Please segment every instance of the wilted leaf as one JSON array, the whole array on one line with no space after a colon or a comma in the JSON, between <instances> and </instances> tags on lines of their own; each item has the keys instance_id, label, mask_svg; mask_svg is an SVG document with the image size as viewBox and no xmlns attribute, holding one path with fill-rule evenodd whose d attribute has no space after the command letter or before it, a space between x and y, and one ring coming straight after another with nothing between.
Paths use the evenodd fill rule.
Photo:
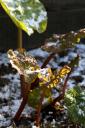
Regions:
<instances>
[{"instance_id":1,"label":"wilted leaf","mask_svg":"<svg viewBox=\"0 0 85 128\"><path fill-rule=\"evenodd\" d=\"M39 67L36 60L34 59L36 58L34 58L30 55L26 53L28 52L24 51L23 53L17 52L19 51L14 51L10 49L8 52L8 56L13 67L14 68L20 73L18 74L23 74L25 78L26 82L30 83L29 84L33 82L34 82L37 77L37 72L34 71L37 69L39 69Z\"/></svg>"},{"instance_id":2,"label":"wilted leaf","mask_svg":"<svg viewBox=\"0 0 85 128\"><path fill-rule=\"evenodd\" d=\"M20 28L26 32L29 34L27 35L31 35L32 34L34 30L36 30L40 33L44 31L45 31L47 24L47 14L44 7L40 1L38 0L0 0L0 4L1 4L3 8L13 21L16 25L16 26Z\"/></svg>"},{"instance_id":3,"label":"wilted leaf","mask_svg":"<svg viewBox=\"0 0 85 128\"><path fill-rule=\"evenodd\" d=\"M57 53L67 50L70 48L72 48L77 44L79 43L81 38L85 38L85 29L82 29L76 32L72 31L68 33L64 34L54 34L52 38L48 39L45 43L41 48L43 49L41 50L44 50L48 52L52 52Z\"/></svg>"},{"instance_id":4,"label":"wilted leaf","mask_svg":"<svg viewBox=\"0 0 85 128\"><path fill-rule=\"evenodd\" d=\"M36 59L32 57L33 56L27 54L26 51L21 52L17 51L14 51L10 49L8 52L8 56L12 65L19 73L24 75L25 79L26 82L30 84L34 82L38 76L39 80L39 85L41 86L45 86L49 88L52 88L57 86L57 85L64 76L68 74L70 71L71 70L70 67L66 66L65 66L58 71L59 72L55 72L53 73L51 69L52 68L45 68L41 69L37 63Z\"/></svg>"}]
</instances>

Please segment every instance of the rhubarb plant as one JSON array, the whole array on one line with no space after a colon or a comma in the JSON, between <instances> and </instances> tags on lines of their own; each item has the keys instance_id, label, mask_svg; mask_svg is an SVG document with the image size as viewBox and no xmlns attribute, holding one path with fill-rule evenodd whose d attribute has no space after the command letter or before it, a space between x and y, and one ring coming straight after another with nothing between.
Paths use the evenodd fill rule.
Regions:
<instances>
[{"instance_id":1,"label":"rhubarb plant","mask_svg":"<svg viewBox=\"0 0 85 128\"><path fill-rule=\"evenodd\" d=\"M23 90L22 94L23 99L21 105L14 118L14 120L15 122L19 120L20 118L20 116L24 108L27 103L32 107L36 109L37 113L36 125L38 126L40 122L40 112L43 107L47 105L44 105L44 99L48 100L47 101L46 104L50 104L56 99L53 99L52 94L52 89L56 87L61 81L71 70L71 68L70 67L66 65L62 68L59 70L52 71L51 68L43 68L39 66L35 58L34 58L30 55L24 50L23 50L19 52L18 50L14 51L11 48L8 52L8 56L13 67L14 68L19 72L20 76L23 76L23 81L21 78L21 86L23 86ZM37 84L36 85L36 80L38 80Z\"/></svg>"},{"instance_id":2,"label":"rhubarb plant","mask_svg":"<svg viewBox=\"0 0 85 128\"><path fill-rule=\"evenodd\" d=\"M46 66L49 62L55 55L56 54L60 54L60 52L67 51L71 48L73 48L78 42L79 44L80 38L85 38L85 29L81 29L81 30L74 32L72 31L68 33L64 34L54 34L51 39L46 40L45 44L41 47L42 49L43 50L48 52L51 53L46 59L42 66L40 67L35 58L30 55L22 48L22 44L21 43L19 49L14 51L11 49L7 52L12 67L16 69L20 75L21 89L21 94L22 100L20 106L13 119L15 123L20 120L21 113L22 113L24 109L26 104L28 104L32 107L37 111L36 120L36 126L39 126L40 122L40 113L42 109L46 106L55 106L56 102L60 102L65 96L66 105L68 109L68 112L70 117L74 117L75 115L75 120L71 120L74 122L78 122L80 118L80 120L85 127L84 118L85 116L83 116L85 112L84 105L85 100L84 97L84 92L81 92L81 89L74 88L71 90L66 92L67 86L67 82L71 73L73 70L74 66L78 64L79 59L79 55L71 61L71 62L59 69L52 70L52 68L51 67L47 68ZM0 0L0 3L3 8L8 15L12 20L20 31L19 32L19 40L20 44L22 41L22 37L21 32L23 30L29 35L31 35L35 30L40 33L44 32L46 30L47 22L47 14L45 9L42 3L38 0ZM52 96L52 91L60 84L62 79L63 79L63 85L59 96L54 98ZM46 99L46 103L45 105L44 99Z\"/></svg>"},{"instance_id":3,"label":"rhubarb plant","mask_svg":"<svg viewBox=\"0 0 85 128\"><path fill-rule=\"evenodd\" d=\"M14 68L19 72L21 79L21 86L23 86L23 89L21 89L22 93L22 98L23 98L20 106L16 114L15 115L14 120L15 122L19 121L21 114L24 108L27 103L37 111L36 122L36 126L39 126L40 122L40 113L43 107L44 108L46 106L52 105L50 106L55 106L56 102L60 102L64 97L67 87L67 82L69 78L71 72L73 71L74 67L78 65L79 59L79 55L73 59L69 64L68 62L68 66L66 65L60 69L58 69L53 71L50 66L48 69L46 66L49 62L54 56L55 54L59 54L61 52L65 50L67 51L70 48L74 47L73 43L75 44L78 42L75 43L71 41L69 46L68 44L66 48L64 44L65 43L60 42L59 41L60 45L55 45L48 42L48 46L46 43L44 46L40 47L48 52L52 52L51 53L47 58L41 67L38 64L36 59L27 53L24 49L20 50L13 51L11 48L8 52L8 56L13 67ZM55 89L60 83L62 78L63 79L64 79L62 88L59 96L53 99L52 94L52 90ZM84 37L84 35L84 29L77 32L77 34L76 41L78 37L79 39L81 34L82 36L82 32ZM46 99L46 101L44 104L44 99ZM64 37L66 41L67 39L69 39ZM57 49L55 50L51 49L53 48ZM61 47L63 46L64 46L62 50ZM50 51L47 50L50 49ZM59 51L57 50L58 48L59 50Z\"/></svg>"},{"instance_id":4,"label":"rhubarb plant","mask_svg":"<svg viewBox=\"0 0 85 128\"><path fill-rule=\"evenodd\" d=\"M43 47L42 45L42 50L44 47L44 50L48 51L47 49L50 49L50 51L51 53L47 58L41 67L39 65L37 62L37 60L26 52L24 49L20 50L13 51L11 48L8 52L8 56L13 67L14 68L18 71L21 77L21 86L23 86L22 97L23 98L20 106L19 109L15 115L14 120L15 122L19 121L21 114L24 108L27 103L37 111L36 122L36 126L39 126L40 122L40 113L42 109L43 108L50 105L53 106L55 106L56 102L61 102L59 101L64 100L65 93L67 88L67 82L69 78L71 72L73 71L74 67L78 65L79 59L79 55L73 59L69 64L68 62L68 66L66 65L60 69L54 70L53 71L51 67L47 68L46 66L49 62L54 56L56 53L58 54L65 49L66 50L73 47L74 46L72 42L68 42L70 43L70 47L68 44L66 48L61 49L62 46L66 46L62 42L58 42L61 44L60 45L59 44L57 49L57 45L54 47L54 45L49 42L48 45L48 47L46 47L46 43ZM52 96L52 90L56 88L61 83L61 79L64 79L62 88L59 96L54 98ZM84 30L81 30L77 32L78 37L75 39L80 38L81 33L79 36L78 34L82 32L84 37ZM57 50L55 50L51 51L52 50L51 47L56 49ZM44 102L44 99L46 99L46 102ZM57 52L58 50L59 48L59 52ZM68 39L67 37L66 40ZM76 44L75 42L74 44Z\"/></svg>"},{"instance_id":5,"label":"rhubarb plant","mask_svg":"<svg viewBox=\"0 0 85 128\"><path fill-rule=\"evenodd\" d=\"M48 98L48 102L50 101L49 99L53 100L52 99L52 89L56 87L65 76L66 75L71 71L71 68L68 66L67 65L62 68L59 70L55 70L55 72L52 71L51 68L41 68L38 64L36 60L30 55L26 53L26 51L22 52L24 53L19 53L19 51L14 51L10 49L8 52L8 56L12 65L12 67L16 69L19 73L19 74L24 76L25 80L25 82L29 84L30 88L29 96L28 99L29 99L28 102L33 107L38 105L42 90L44 93L44 97ZM39 79L39 82L37 87L34 87L33 91L31 88L31 84L34 83L37 78ZM35 103L36 101L37 103L37 104Z\"/></svg>"}]
</instances>

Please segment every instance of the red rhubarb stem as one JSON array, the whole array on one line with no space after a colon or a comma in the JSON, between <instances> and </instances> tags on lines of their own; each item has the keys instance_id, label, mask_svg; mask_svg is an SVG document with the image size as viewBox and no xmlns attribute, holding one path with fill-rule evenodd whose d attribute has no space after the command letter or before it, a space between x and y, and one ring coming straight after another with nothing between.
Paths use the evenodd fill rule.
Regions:
<instances>
[{"instance_id":1,"label":"red rhubarb stem","mask_svg":"<svg viewBox=\"0 0 85 128\"><path fill-rule=\"evenodd\" d=\"M28 96L26 96L22 101L18 110L14 118L14 119L15 122L19 121L21 113L22 113L23 109L24 109L27 102Z\"/></svg>"},{"instance_id":2,"label":"red rhubarb stem","mask_svg":"<svg viewBox=\"0 0 85 128\"><path fill-rule=\"evenodd\" d=\"M41 67L42 68L44 68L54 56L56 53L51 53L47 58Z\"/></svg>"}]
</instances>

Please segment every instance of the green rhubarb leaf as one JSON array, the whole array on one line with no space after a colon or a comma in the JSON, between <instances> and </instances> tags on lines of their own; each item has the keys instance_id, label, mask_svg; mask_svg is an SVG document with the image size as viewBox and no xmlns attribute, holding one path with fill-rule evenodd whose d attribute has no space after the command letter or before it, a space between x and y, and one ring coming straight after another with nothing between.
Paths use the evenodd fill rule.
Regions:
<instances>
[{"instance_id":1,"label":"green rhubarb leaf","mask_svg":"<svg viewBox=\"0 0 85 128\"><path fill-rule=\"evenodd\" d=\"M28 105L29 105L34 108L37 108L38 105L40 100L40 90L41 89L37 88L33 90L31 90L33 91L29 93L28 98Z\"/></svg>"},{"instance_id":2,"label":"green rhubarb leaf","mask_svg":"<svg viewBox=\"0 0 85 128\"><path fill-rule=\"evenodd\" d=\"M30 91L28 97L28 105L29 105L34 108L37 108L39 106L40 102L41 94L43 90L44 93L44 99L46 99L46 102L41 106L43 106L49 103L49 101L50 103L52 98L51 97L52 94L50 89L44 86L43 88L36 88Z\"/></svg>"},{"instance_id":3,"label":"green rhubarb leaf","mask_svg":"<svg viewBox=\"0 0 85 128\"><path fill-rule=\"evenodd\" d=\"M47 14L43 5L39 0L0 0L0 4L1 4L3 8L12 20L16 25L18 27L23 30L29 35L31 35L34 31L35 30L39 32L40 33L44 32L46 28L47 24Z\"/></svg>"}]
</instances>

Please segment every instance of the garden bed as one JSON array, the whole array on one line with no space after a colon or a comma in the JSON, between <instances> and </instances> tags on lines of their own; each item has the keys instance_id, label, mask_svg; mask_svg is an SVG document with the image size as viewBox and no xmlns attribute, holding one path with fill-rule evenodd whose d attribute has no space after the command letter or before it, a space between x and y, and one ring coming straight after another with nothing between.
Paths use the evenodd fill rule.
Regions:
<instances>
[{"instance_id":1,"label":"garden bed","mask_svg":"<svg viewBox=\"0 0 85 128\"><path fill-rule=\"evenodd\" d=\"M20 86L20 79L19 75L16 70L11 67L9 60L7 56L7 53L2 53L1 51L0 56L0 128L4 128L8 127L12 124L12 120L15 114L19 107L21 101ZM59 68L65 65L75 57L76 57L78 53L80 57L80 59L78 67L76 67L73 73L72 73L68 82L68 88L70 88L74 86L79 84L81 86L85 89L85 44L81 42L81 43L77 45L74 49L72 49L67 53L69 54L63 53L59 54L61 55L56 55L52 61L50 61L49 65L46 66L50 66L54 69L55 68ZM78 124L74 125L69 119L67 115L67 111L66 109L58 110L54 111L56 110L53 108L46 108L41 114L41 122L42 128L81 128L83 127ZM22 128L26 127L29 128L33 127L34 123L34 119L32 118L35 112L33 108L26 106L24 111L20 120L17 124L18 127ZM43 51L39 48L35 49L28 52L35 57L38 61L39 65L42 65L43 62L48 55L48 53Z\"/></svg>"}]
</instances>

